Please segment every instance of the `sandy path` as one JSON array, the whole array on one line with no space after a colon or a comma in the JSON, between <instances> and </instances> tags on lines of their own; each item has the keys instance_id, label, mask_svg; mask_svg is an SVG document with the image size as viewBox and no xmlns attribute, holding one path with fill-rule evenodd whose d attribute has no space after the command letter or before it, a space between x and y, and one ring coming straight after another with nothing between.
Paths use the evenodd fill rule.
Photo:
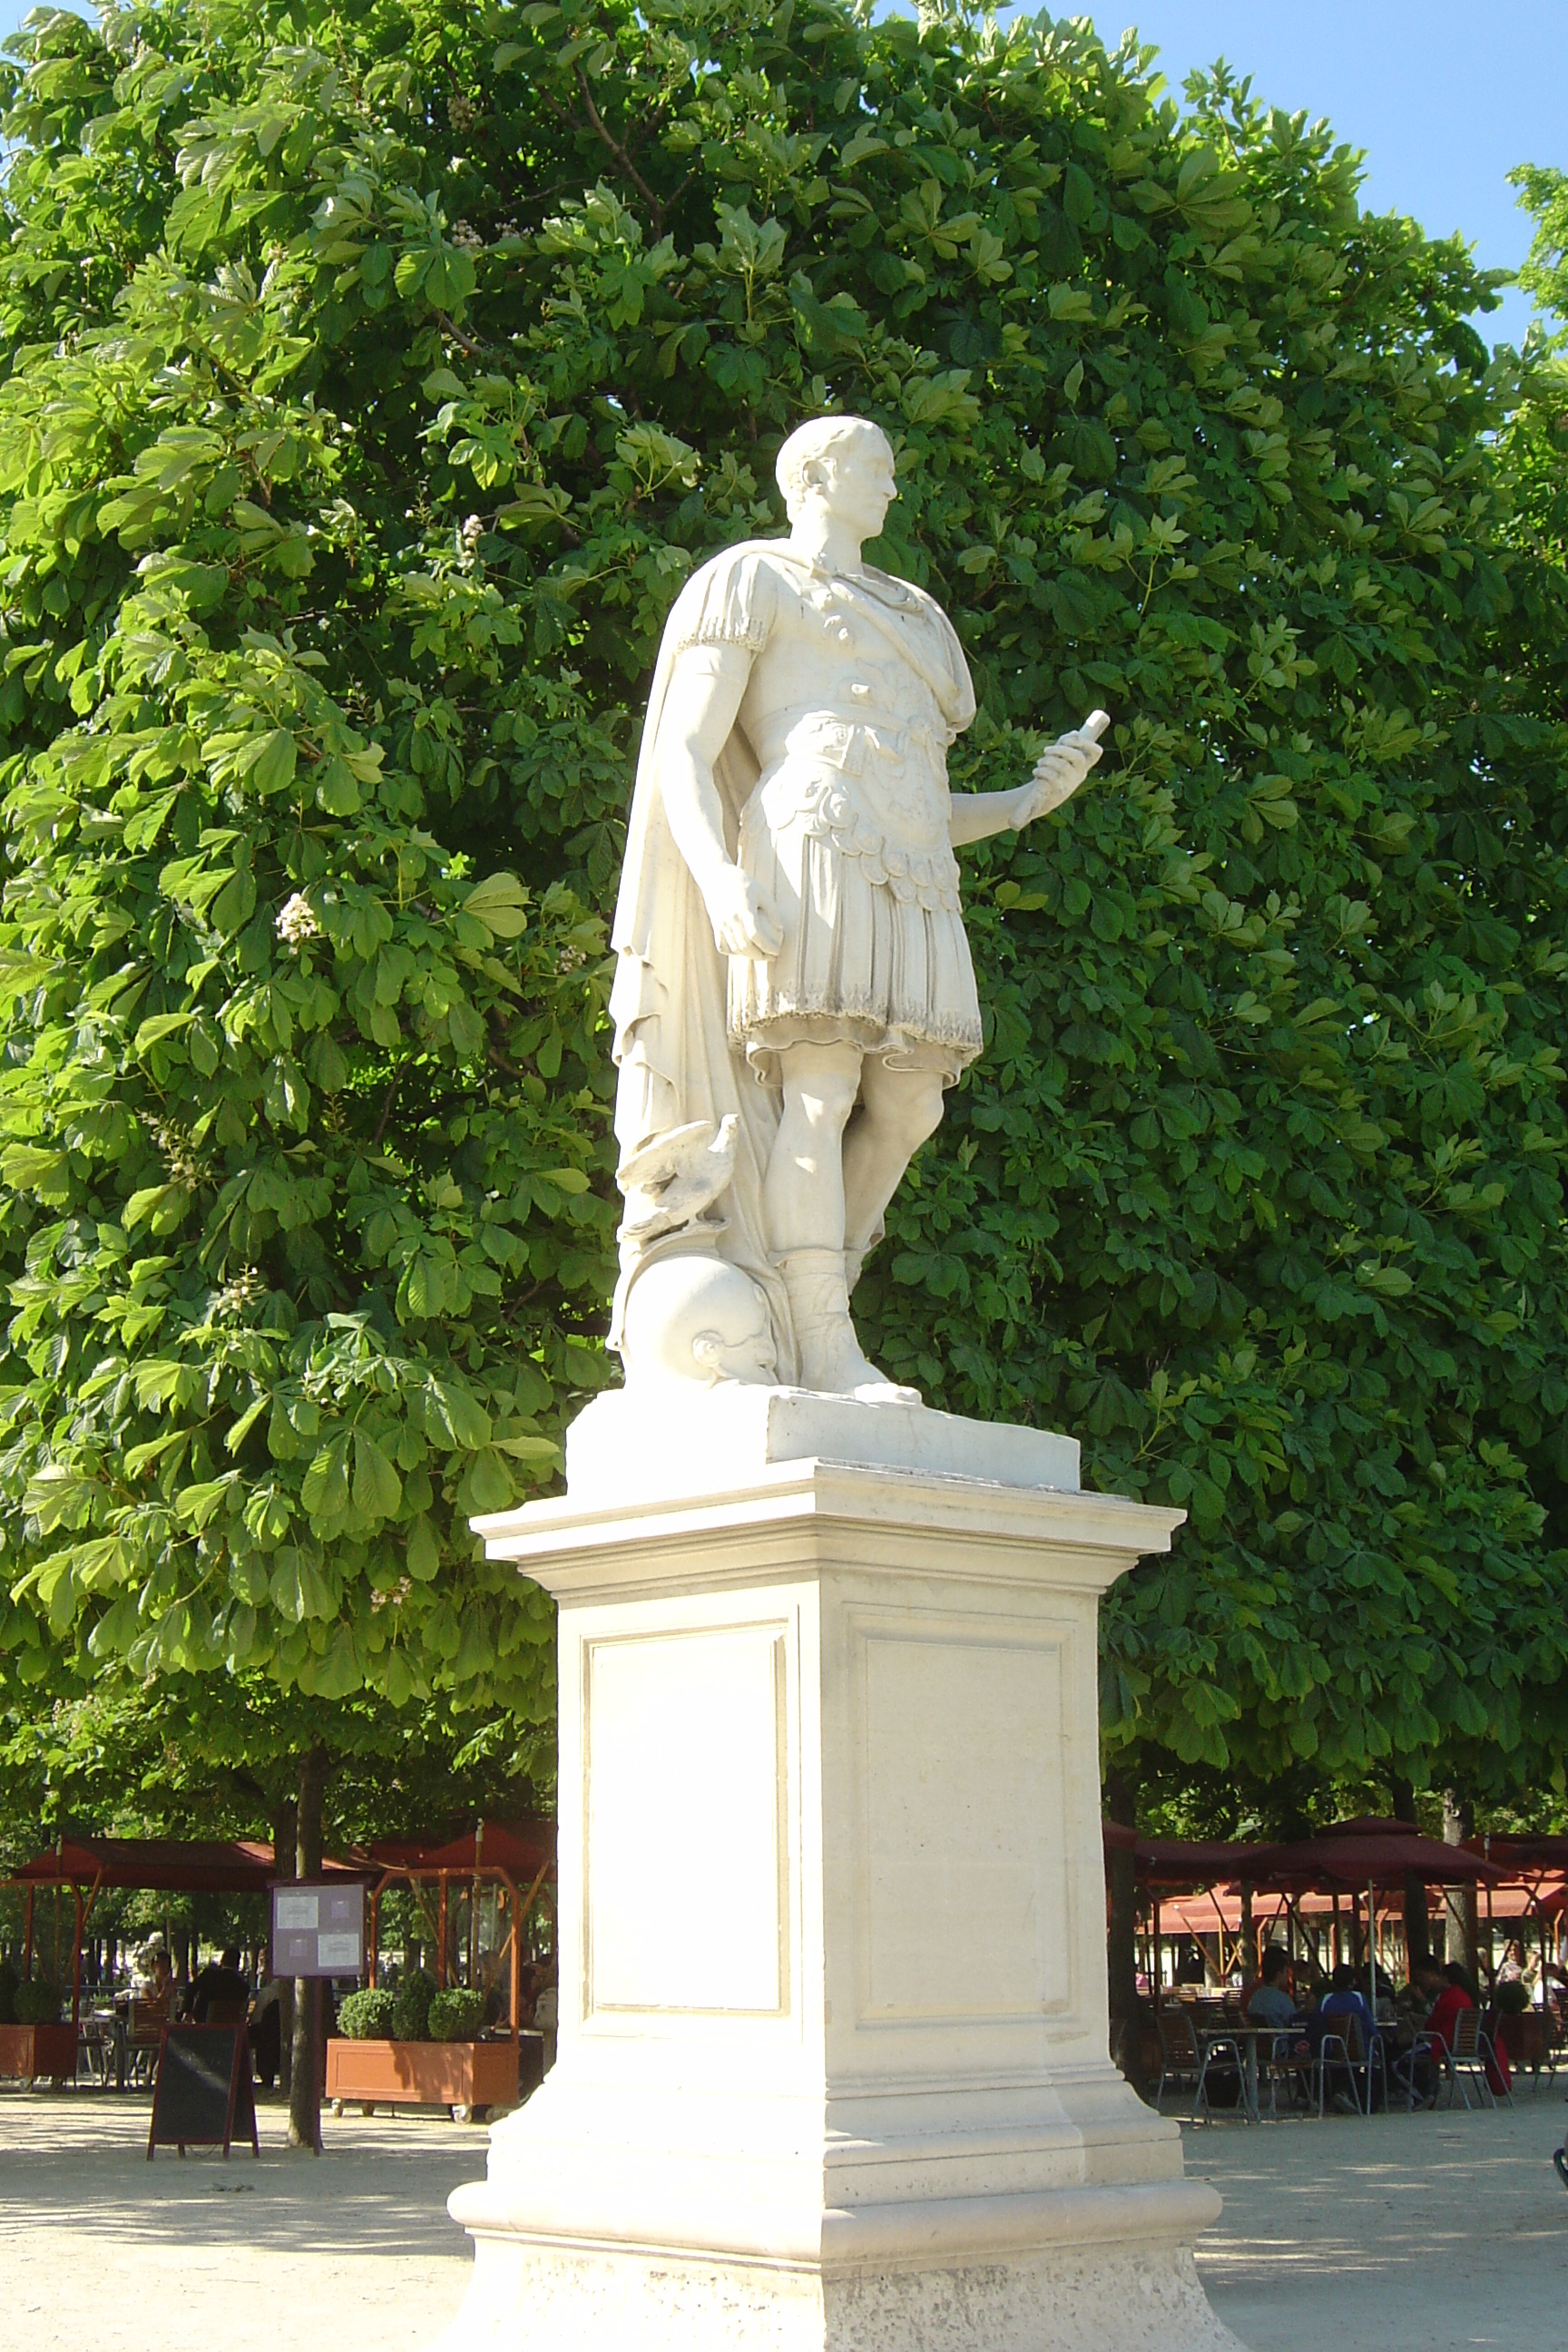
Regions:
<instances>
[{"instance_id":1,"label":"sandy path","mask_svg":"<svg viewBox=\"0 0 1568 2352\"><path fill-rule=\"evenodd\" d=\"M87 2091L31 2095L0 2091L0 2340L39 2352L143 2352L172 2336L235 2352L281 2352L292 2343L317 2352L414 2352L431 2342L457 2311L466 2283L470 2244L444 2211L447 2191L483 2171L488 2132L427 2116L325 2118L326 2155L319 2161L287 2151L282 2108L261 2107L262 2156L195 2151L183 2161L170 2148L145 2161L148 2097Z\"/></svg>"},{"instance_id":2,"label":"sandy path","mask_svg":"<svg viewBox=\"0 0 1568 2352\"><path fill-rule=\"evenodd\" d=\"M1509 2352L1568 2352L1568 2200L1551 2164L1551 2150L1563 2143L1565 2116L1560 2076L1556 2095L1520 2090L1516 2109L1282 2122L1248 2128L1230 2122L1184 2133L1187 2170L1211 2179L1226 2199L1226 2212L1199 2253L1199 2269L1216 2309L1253 2352L1469 2352L1469 2347L1509 2347Z\"/></svg>"},{"instance_id":3,"label":"sandy path","mask_svg":"<svg viewBox=\"0 0 1568 2352\"><path fill-rule=\"evenodd\" d=\"M31 2095L0 2089L0 2342L43 2352L144 2352L171 2336L234 2352L422 2352L456 2314L467 2279L468 2242L444 2213L450 2188L482 2173L488 2134L432 2116L326 2119L327 2153L320 2162L286 2152L280 2108L262 2108L263 2156L144 2158L148 2099L88 2091ZM1521 2094L1517 2111L1212 2126L1185 2134L1188 2167L1222 2189L1227 2210L1199 2257L1215 2305L1253 2352L1458 2352L1495 2345L1515 2352L1568 2352L1568 2200L1549 2162L1566 2115L1561 2096Z\"/></svg>"}]
</instances>

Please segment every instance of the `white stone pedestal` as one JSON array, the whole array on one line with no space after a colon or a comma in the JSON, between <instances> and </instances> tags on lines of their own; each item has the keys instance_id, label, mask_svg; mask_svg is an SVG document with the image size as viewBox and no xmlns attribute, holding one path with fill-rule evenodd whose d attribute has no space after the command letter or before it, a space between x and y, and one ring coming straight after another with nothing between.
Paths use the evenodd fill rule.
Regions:
<instances>
[{"instance_id":1,"label":"white stone pedestal","mask_svg":"<svg viewBox=\"0 0 1568 2352\"><path fill-rule=\"evenodd\" d=\"M491 1556L514 1559L560 1601L560 2055L541 2092L494 2132L487 2181L457 2191L450 2210L476 2237L477 2267L449 2352L1237 2352L1198 2286L1190 2247L1220 2208L1212 2189L1184 2179L1178 2129L1139 2103L1109 2062L1096 1705L1097 1597L1143 1552L1166 1549L1180 1515L1078 1492L1075 1446L894 1407L878 1463L879 1409L779 1391L699 1393L638 1475L614 1441L622 1400L602 1399L574 1433L567 1497L479 1522Z\"/></svg>"}]
</instances>

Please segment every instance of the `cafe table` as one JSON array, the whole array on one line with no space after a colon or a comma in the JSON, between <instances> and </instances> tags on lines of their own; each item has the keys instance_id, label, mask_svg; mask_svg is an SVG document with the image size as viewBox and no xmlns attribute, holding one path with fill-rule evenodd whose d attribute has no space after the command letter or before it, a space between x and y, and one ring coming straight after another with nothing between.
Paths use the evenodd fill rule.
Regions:
<instances>
[{"instance_id":1,"label":"cafe table","mask_svg":"<svg viewBox=\"0 0 1568 2352\"><path fill-rule=\"evenodd\" d=\"M1302 2029L1239 2020L1194 2022L1194 2035L1199 2050L1199 2076L1194 2102L1194 2113L1200 2105L1206 2105L1205 2086L1209 2067L1223 2051L1237 2064L1241 2084L1244 2118L1253 2124L1260 2121L1258 2093L1258 2044L1262 2041L1288 2042L1300 2034Z\"/></svg>"}]
</instances>

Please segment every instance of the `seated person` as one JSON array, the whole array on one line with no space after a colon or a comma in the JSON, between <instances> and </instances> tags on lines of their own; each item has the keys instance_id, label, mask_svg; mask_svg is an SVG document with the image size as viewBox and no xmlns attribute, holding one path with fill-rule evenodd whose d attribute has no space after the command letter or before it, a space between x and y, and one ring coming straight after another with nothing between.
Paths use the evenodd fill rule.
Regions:
<instances>
[{"instance_id":1,"label":"seated person","mask_svg":"<svg viewBox=\"0 0 1568 2352\"><path fill-rule=\"evenodd\" d=\"M146 1957L146 1970L134 1995L137 2009L146 2016L168 2017L172 2014L175 1990L174 1973L168 1951L163 1945L157 1945Z\"/></svg>"},{"instance_id":2,"label":"seated person","mask_svg":"<svg viewBox=\"0 0 1568 2352\"><path fill-rule=\"evenodd\" d=\"M1434 1990L1435 1997L1423 2031L1445 2052L1452 2047L1457 2020L1463 2013L1479 2006L1476 1988L1457 1962L1442 1968L1436 1966L1423 1973L1424 1989Z\"/></svg>"},{"instance_id":3,"label":"seated person","mask_svg":"<svg viewBox=\"0 0 1568 2352\"><path fill-rule=\"evenodd\" d=\"M1478 1988L1458 1963L1450 1963L1439 1973L1440 1987L1424 2031L1436 2045L1445 2051L1452 2050L1458 2017L1479 2007ZM1510 2089L1511 2073L1506 2050L1493 2040L1494 2057L1486 2063L1486 2079L1495 2096L1502 2095Z\"/></svg>"},{"instance_id":4,"label":"seated person","mask_svg":"<svg viewBox=\"0 0 1568 2352\"><path fill-rule=\"evenodd\" d=\"M1284 1948L1270 1944L1262 1955L1259 1982L1246 2004L1247 2017L1253 2022L1287 2028L1300 2022L1293 1990L1293 1961Z\"/></svg>"},{"instance_id":5,"label":"seated person","mask_svg":"<svg viewBox=\"0 0 1568 2352\"><path fill-rule=\"evenodd\" d=\"M1317 2017L1324 2030L1333 2032L1333 2020L1353 2017L1360 2021L1363 2048L1370 2051L1379 2031L1367 1999L1358 1984L1356 1970L1347 1963L1341 1963L1333 1969L1331 1988L1318 2007Z\"/></svg>"},{"instance_id":6,"label":"seated person","mask_svg":"<svg viewBox=\"0 0 1568 2352\"><path fill-rule=\"evenodd\" d=\"M217 1962L209 1961L194 1980L187 1998L187 2013L195 2022L206 2023L213 2002L231 2005L246 2003L249 1989L240 1969L240 1953L237 1948L226 1948Z\"/></svg>"}]
</instances>

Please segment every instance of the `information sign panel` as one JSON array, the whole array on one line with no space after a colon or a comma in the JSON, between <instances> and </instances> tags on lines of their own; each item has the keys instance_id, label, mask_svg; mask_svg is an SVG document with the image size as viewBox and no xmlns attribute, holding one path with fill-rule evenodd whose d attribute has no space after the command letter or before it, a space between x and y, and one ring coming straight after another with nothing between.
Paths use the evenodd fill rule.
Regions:
<instances>
[{"instance_id":1,"label":"information sign panel","mask_svg":"<svg viewBox=\"0 0 1568 2352\"><path fill-rule=\"evenodd\" d=\"M301 1979L358 1976L363 1972L365 1891L363 1881L276 1883L272 1888L271 1969L275 1977Z\"/></svg>"}]
</instances>

